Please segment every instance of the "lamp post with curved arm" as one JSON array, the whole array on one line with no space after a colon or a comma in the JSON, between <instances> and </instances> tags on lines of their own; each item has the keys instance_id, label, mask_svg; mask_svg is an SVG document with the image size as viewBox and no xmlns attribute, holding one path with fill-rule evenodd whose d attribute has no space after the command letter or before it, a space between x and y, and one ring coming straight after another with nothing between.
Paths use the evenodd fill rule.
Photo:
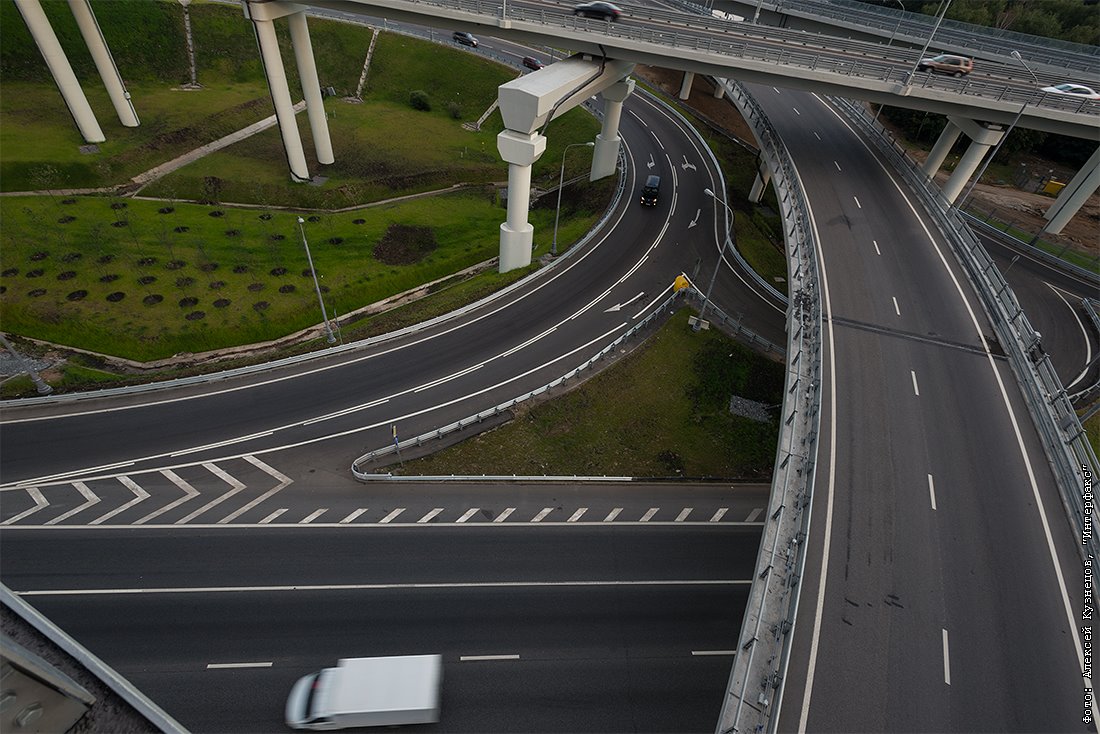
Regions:
<instances>
[{"instance_id":1,"label":"lamp post with curved arm","mask_svg":"<svg viewBox=\"0 0 1100 734\"><path fill-rule=\"evenodd\" d=\"M327 334L327 341L330 345L336 342L336 338L334 334L328 318L319 283L317 274L314 267L307 239L304 230L304 219L301 217L297 217L303 244L307 255L307 259L314 282L316 291L319 301Z\"/></svg>"},{"instance_id":2,"label":"lamp post with curved arm","mask_svg":"<svg viewBox=\"0 0 1100 734\"><path fill-rule=\"evenodd\" d=\"M561 169L559 179L559 184L553 236L551 251L552 256L557 256L557 243L558 225L560 213L561 199L564 177L564 168L567 151L571 148L580 146L594 147L594 142L588 140L587 142L568 144L563 151Z\"/></svg>"},{"instance_id":3,"label":"lamp post with curved arm","mask_svg":"<svg viewBox=\"0 0 1100 734\"><path fill-rule=\"evenodd\" d=\"M713 274L704 297L704 302L699 315L700 320L704 316L707 305L710 303L710 297L722 259L722 255L725 247L734 245L731 235L735 238L735 231L731 228L736 218L735 211L729 206L727 202L720 198L710 188L705 188L703 192L712 198L723 206L729 211L732 220L729 227L727 227L727 233L723 247L719 249L719 254Z\"/></svg>"}]
</instances>

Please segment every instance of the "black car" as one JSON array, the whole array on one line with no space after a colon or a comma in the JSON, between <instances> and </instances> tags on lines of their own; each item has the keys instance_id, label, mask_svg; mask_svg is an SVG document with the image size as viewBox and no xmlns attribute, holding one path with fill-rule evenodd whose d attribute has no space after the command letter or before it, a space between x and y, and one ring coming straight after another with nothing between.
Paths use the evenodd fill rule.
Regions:
<instances>
[{"instance_id":1,"label":"black car","mask_svg":"<svg viewBox=\"0 0 1100 734\"><path fill-rule=\"evenodd\" d=\"M475 48L477 48L479 44L478 39L469 32L454 32L452 37L455 42Z\"/></svg>"},{"instance_id":2,"label":"black car","mask_svg":"<svg viewBox=\"0 0 1100 734\"><path fill-rule=\"evenodd\" d=\"M616 21L622 14L622 10L613 4L608 2L588 2L574 6L573 15L604 20Z\"/></svg>"},{"instance_id":3,"label":"black car","mask_svg":"<svg viewBox=\"0 0 1100 734\"><path fill-rule=\"evenodd\" d=\"M527 56L522 59L522 63L526 68L537 71L543 68L545 64L535 57Z\"/></svg>"},{"instance_id":4,"label":"black car","mask_svg":"<svg viewBox=\"0 0 1100 734\"><path fill-rule=\"evenodd\" d=\"M647 177L641 192L640 203L644 206L656 206L658 202L661 180L659 176L651 175Z\"/></svg>"}]
</instances>

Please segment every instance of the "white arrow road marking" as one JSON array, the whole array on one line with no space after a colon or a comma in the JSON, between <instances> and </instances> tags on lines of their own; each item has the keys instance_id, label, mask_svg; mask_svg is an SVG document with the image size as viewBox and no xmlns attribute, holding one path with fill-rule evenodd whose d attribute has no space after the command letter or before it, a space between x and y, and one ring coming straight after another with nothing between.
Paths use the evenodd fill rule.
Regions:
<instances>
[{"instance_id":1,"label":"white arrow road marking","mask_svg":"<svg viewBox=\"0 0 1100 734\"><path fill-rule=\"evenodd\" d=\"M133 492L135 496L134 499L107 513L93 520L89 525L98 525L132 507L148 498L151 495L127 476L121 475L116 479Z\"/></svg>"},{"instance_id":2,"label":"white arrow road marking","mask_svg":"<svg viewBox=\"0 0 1100 734\"><path fill-rule=\"evenodd\" d=\"M85 497L86 501L82 504L57 517L53 518L45 523L47 525L54 525L100 502L100 498L93 493L83 482L74 482L73 484L80 492Z\"/></svg>"},{"instance_id":3,"label":"white arrow road marking","mask_svg":"<svg viewBox=\"0 0 1100 734\"><path fill-rule=\"evenodd\" d=\"M645 294L644 291L637 294L637 295L622 303L617 304L607 309L606 308L604 313L617 312L626 306L638 299L644 297Z\"/></svg>"},{"instance_id":4,"label":"white arrow road marking","mask_svg":"<svg viewBox=\"0 0 1100 734\"><path fill-rule=\"evenodd\" d=\"M195 489L187 482L170 469L166 469L160 473L185 492L185 496L180 498L165 506L134 522L135 525L141 525L175 508L199 495L199 492Z\"/></svg>"},{"instance_id":5,"label":"white arrow road marking","mask_svg":"<svg viewBox=\"0 0 1100 734\"><path fill-rule=\"evenodd\" d=\"M232 487L229 491L196 510L178 521L174 524L185 524L199 515L237 494L246 488L246 486L214 464L205 462L202 466L220 478Z\"/></svg>"},{"instance_id":6,"label":"white arrow road marking","mask_svg":"<svg viewBox=\"0 0 1100 734\"><path fill-rule=\"evenodd\" d=\"M27 492L35 502L35 506L24 511L0 523L0 525L8 525L13 524L24 518L45 508L49 503L44 497L39 489L35 487L28 487Z\"/></svg>"},{"instance_id":7,"label":"white arrow road marking","mask_svg":"<svg viewBox=\"0 0 1100 734\"><path fill-rule=\"evenodd\" d=\"M652 153L651 151L649 163L648 161L647 166L650 170L651 169L655 166L655 161Z\"/></svg>"},{"instance_id":8,"label":"white arrow road marking","mask_svg":"<svg viewBox=\"0 0 1100 734\"><path fill-rule=\"evenodd\" d=\"M693 170L697 170L696 166L688 162L685 154L683 158L683 162L684 161L681 165L682 169L685 170L689 169Z\"/></svg>"},{"instance_id":9,"label":"white arrow road marking","mask_svg":"<svg viewBox=\"0 0 1100 734\"><path fill-rule=\"evenodd\" d=\"M263 502L290 484L292 480L288 477L254 456L248 455L243 457L247 461L279 481L277 485L237 510L218 521L218 524L226 524Z\"/></svg>"},{"instance_id":10,"label":"white arrow road marking","mask_svg":"<svg viewBox=\"0 0 1100 734\"><path fill-rule=\"evenodd\" d=\"M688 228L693 228L698 222L701 213L701 209L697 209L697 212L694 219L689 223Z\"/></svg>"}]
</instances>

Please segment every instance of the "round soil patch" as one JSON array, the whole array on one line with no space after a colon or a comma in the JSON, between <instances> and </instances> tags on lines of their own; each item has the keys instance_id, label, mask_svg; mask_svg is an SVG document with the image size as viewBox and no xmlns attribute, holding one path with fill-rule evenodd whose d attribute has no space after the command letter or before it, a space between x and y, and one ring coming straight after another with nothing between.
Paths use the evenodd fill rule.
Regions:
<instances>
[{"instance_id":1,"label":"round soil patch","mask_svg":"<svg viewBox=\"0 0 1100 734\"><path fill-rule=\"evenodd\" d=\"M212 290L218 290L224 287L227 284L223 281L214 281L209 284L209 288Z\"/></svg>"},{"instance_id":2,"label":"round soil patch","mask_svg":"<svg viewBox=\"0 0 1100 734\"><path fill-rule=\"evenodd\" d=\"M177 270L183 268L186 264L186 262L181 260L173 260L166 263L165 268L171 271Z\"/></svg>"},{"instance_id":3,"label":"round soil patch","mask_svg":"<svg viewBox=\"0 0 1100 734\"><path fill-rule=\"evenodd\" d=\"M259 215L259 219L264 221L268 221L272 219L272 214L268 213L263 213Z\"/></svg>"},{"instance_id":4,"label":"round soil patch","mask_svg":"<svg viewBox=\"0 0 1100 734\"><path fill-rule=\"evenodd\" d=\"M288 272L287 268L283 267L276 267L271 270L270 273L273 276L280 276L284 275Z\"/></svg>"},{"instance_id":5,"label":"round soil patch","mask_svg":"<svg viewBox=\"0 0 1100 734\"><path fill-rule=\"evenodd\" d=\"M220 217L224 216L224 212L220 210L215 210L210 212L208 216L218 218L216 217Z\"/></svg>"},{"instance_id":6,"label":"round soil patch","mask_svg":"<svg viewBox=\"0 0 1100 734\"><path fill-rule=\"evenodd\" d=\"M183 288L187 287L191 285L195 282L193 278L188 276L184 276L176 279L175 284L178 287Z\"/></svg>"},{"instance_id":7,"label":"round soil patch","mask_svg":"<svg viewBox=\"0 0 1100 734\"><path fill-rule=\"evenodd\" d=\"M49 255L48 251L37 251L30 256L30 261L40 261L46 259Z\"/></svg>"},{"instance_id":8,"label":"round soil patch","mask_svg":"<svg viewBox=\"0 0 1100 734\"><path fill-rule=\"evenodd\" d=\"M57 280L62 281L69 280L76 277L77 273L74 271L65 271L57 275Z\"/></svg>"},{"instance_id":9,"label":"round soil patch","mask_svg":"<svg viewBox=\"0 0 1100 734\"><path fill-rule=\"evenodd\" d=\"M106 300L113 303L118 302L124 299L126 294L123 292L113 292L106 296Z\"/></svg>"},{"instance_id":10,"label":"round soil patch","mask_svg":"<svg viewBox=\"0 0 1100 734\"><path fill-rule=\"evenodd\" d=\"M155 276L147 275L139 278L138 283L142 285L148 285L153 283L157 280Z\"/></svg>"},{"instance_id":11,"label":"round soil patch","mask_svg":"<svg viewBox=\"0 0 1100 734\"><path fill-rule=\"evenodd\" d=\"M269 308L270 304L265 301L261 301L253 304L253 309L258 312L264 311Z\"/></svg>"},{"instance_id":12,"label":"round soil patch","mask_svg":"<svg viewBox=\"0 0 1100 734\"><path fill-rule=\"evenodd\" d=\"M68 294L66 298L70 301L78 301L84 299L88 294L87 290L77 290Z\"/></svg>"},{"instance_id":13,"label":"round soil patch","mask_svg":"<svg viewBox=\"0 0 1100 734\"><path fill-rule=\"evenodd\" d=\"M71 215L67 215L59 218L57 221L60 224L66 224L76 220L76 217Z\"/></svg>"},{"instance_id":14,"label":"round soil patch","mask_svg":"<svg viewBox=\"0 0 1100 734\"><path fill-rule=\"evenodd\" d=\"M218 299L212 304L217 308L224 308L230 305L231 301L228 299Z\"/></svg>"},{"instance_id":15,"label":"round soil patch","mask_svg":"<svg viewBox=\"0 0 1100 734\"><path fill-rule=\"evenodd\" d=\"M198 304L198 299L194 297L185 297L178 302L178 305L182 308L189 308Z\"/></svg>"},{"instance_id":16,"label":"round soil patch","mask_svg":"<svg viewBox=\"0 0 1100 734\"><path fill-rule=\"evenodd\" d=\"M144 257L139 259L137 265L145 267L150 266L156 264L157 260L155 257Z\"/></svg>"},{"instance_id":17,"label":"round soil patch","mask_svg":"<svg viewBox=\"0 0 1100 734\"><path fill-rule=\"evenodd\" d=\"M100 277L99 281L103 283L109 283L119 279L120 276L117 274L107 274Z\"/></svg>"},{"instance_id":18,"label":"round soil patch","mask_svg":"<svg viewBox=\"0 0 1100 734\"><path fill-rule=\"evenodd\" d=\"M315 223L321 221L321 217L317 215L312 215L306 220L312 223Z\"/></svg>"},{"instance_id":19,"label":"round soil patch","mask_svg":"<svg viewBox=\"0 0 1100 734\"><path fill-rule=\"evenodd\" d=\"M270 241L281 241L285 239L284 235L276 233L269 236Z\"/></svg>"},{"instance_id":20,"label":"round soil patch","mask_svg":"<svg viewBox=\"0 0 1100 734\"><path fill-rule=\"evenodd\" d=\"M119 210L127 208L127 204L124 202L114 202L109 206L114 210Z\"/></svg>"},{"instance_id":21,"label":"round soil patch","mask_svg":"<svg viewBox=\"0 0 1100 734\"><path fill-rule=\"evenodd\" d=\"M291 284L287 284L279 287L279 292L284 294L291 293L295 291L295 286Z\"/></svg>"},{"instance_id":22,"label":"round soil patch","mask_svg":"<svg viewBox=\"0 0 1100 734\"><path fill-rule=\"evenodd\" d=\"M20 269L16 268L8 268L2 272L2 277L8 277L18 275Z\"/></svg>"},{"instance_id":23,"label":"round soil patch","mask_svg":"<svg viewBox=\"0 0 1100 734\"><path fill-rule=\"evenodd\" d=\"M110 225L117 228L120 228L128 226L128 220L119 220L114 222Z\"/></svg>"},{"instance_id":24,"label":"round soil patch","mask_svg":"<svg viewBox=\"0 0 1100 734\"><path fill-rule=\"evenodd\" d=\"M152 306L161 303L163 300L163 296L158 294L151 294L143 297L143 304L147 306Z\"/></svg>"},{"instance_id":25,"label":"round soil patch","mask_svg":"<svg viewBox=\"0 0 1100 734\"><path fill-rule=\"evenodd\" d=\"M237 274L241 274L249 272L249 268L247 265L239 264L233 267L233 272Z\"/></svg>"},{"instance_id":26,"label":"round soil patch","mask_svg":"<svg viewBox=\"0 0 1100 734\"><path fill-rule=\"evenodd\" d=\"M83 257L82 253L78 252L72 252L68 253L61 257L61 261L66 263L73 262L79 260Z\"/></svg>"},{"instance_id":27,"label":"round soil patch","mask_svg":"<svg viewBox=\"0 0 1100 734\"><path fill-rule=\"evenodd\" d=\"M26 273L26 278L34 278L42 276L44 274L44 270L40 269L34 269Z\"/></svg>"},{"instance_id":28,"label":"round soil patch","mask_svg":"<svg viewBox=\"0 0 1100 734\"><path fill-rule=\"evenodd\" d=\"M48 292L44 289L33 289L26 294L30 297L35 298L45 295Z\"/></svg>"},{"instance_id":29,"label":"round soil patch","mask_svg":"<svg viewBox=\"0 0 1100 734\"><path fill-rule=\"evenodd\" d=\"M258 292L264 289L264 284L262 283L257 282L249 284L248 289L251 292Z\"/></svg>"},{"instance_id":30,"label":"round soil patch","mask_svg":"<svg viewBox=\"0 0 1100 734\"><path fill-rule=\"evenodd\" d=\"M302 277L310 277L313 275L313 271L309 269L306 269L301 272Z\"/></svg>"},{"instance_id":31,"label":"round soil patch","mask_svg":"<svg viewBox=\"0 0 1100 734\"><path fill-rule=\"evenodd\" d=\"M158 209L158 213L163 214L167 214L171 213L175 211L173 207L163 207Z\"/></svg>"},{"instance_id":32,"label":"round soil patch","mask_svg":"<svg viewBox=\"0 0 1100 734\"><path fill-rule=\"evenodd\" d=\"M72 198L68 198L61 201L61 204L66 205L76 204L76 199Z\"/></svg>"},{"instance_id":33,"label":"round soil patch","mask_svg":"<svg viewBox=\"0 0 1100 734\"><path fill-rule=\"evenodd\" d=\"M200 271L208 273L212 272L218 268L219 264L215 262L205 262L199 266Z\"/></svg>"},{"instance_id":34,"label":"round soil patch","mask_svg":"<svg viewBox=\"0 0 1100 734\"><path fill-rule=\"evenodd\" d=\"M328 240L328 244L336 245L340 245L344 241L342 237L333 237Z\"/></svg>"},{"instance_id":35,"label":"round soil patch","mask_svg":"<svg viewBox=\"0 0 1100 734\"><path fill-rule=\"evenodd\" d=\"M174 232L179 233L184 233L188 231L189 231L189 227L181 225L174 228Z\"/></svg>"},{"instance_id":36,"label":"round soil patch","mask_svg":"<svg viewBox=\"0 0 1100 734\"><path fill-rule=\"evenodd\" d=\"M200 320L205 318L205 312L201 311L195 311L188 313L185 317L186 320L191 321Z\"/></svg>"},{"instance_id":37,"label":"round soil patch","mask_svg":"<svg viewBox=\"0 0 1100 734\"><path fill-rule=\"evenodd\" d=\"M236 229L233 229L225 231L225 235L229 237L237 237L241 234L240 230Z\"/></svg>"},{"instance_id":38,"label":"round soil patch","mask_svg":"<svg viewBox=\"0 0 1100 734\"><path fill-rule=\"evenodd\" d=\"M97 259L97 263L102 264L106 264L111 263L114 259L114 254L104 254Z\"/></svg>"},{"instance_id":39,"label":"round soil patch","mask_svg":"<svg viewBox=\"0 0 1100 734\"><path fill-rule=\"evenodd\" d=\"M360 225L365 224L365 219L360 218L358 219L353 220L353 224Z\"/></svg>"}]
</instances>

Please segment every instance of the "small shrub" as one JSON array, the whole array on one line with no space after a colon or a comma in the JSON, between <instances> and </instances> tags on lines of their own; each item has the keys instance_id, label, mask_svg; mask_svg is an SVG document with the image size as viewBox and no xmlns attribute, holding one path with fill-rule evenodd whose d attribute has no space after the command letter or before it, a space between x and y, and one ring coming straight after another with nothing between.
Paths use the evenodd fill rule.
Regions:
<instances>
[{"instance_id":1,"label":"small shrub","mask_svg":"<svg viewBox=\"0 0 1100 734\"><path fill-rule=\"evenodd\" d=\"M128 220L119 220L112 223L111 226L117 228L122 228L128 226Z\"/></svg>"},{"instance_id":2,"label":"small shrub","mask_svg":"<svg viewBox=\"0 0 1100 734\"><path fill-rule=\"evenodd\" d=\"M163 214L168 214L174 212L174 208L172 207L163 207L158 209L158 213Z\"/></svg>"},{"instance_id":3,"label":"small shrub","mask_svg":"<svg viewBox=\"0 0 1100 734\"><path fill-rule=\"evenodd\" d=\"M174 232L179 233L184 233L190 230L188 226L181 225L174 228Z\"/></svg>"},{"instance_id":4,"label":"small shrub","mask_svg":"<svg viewBox=\"0 0 1100 734\"><path fill-rule=\"evenodd\" d=\"M67 215L59 218L57 221L60 224L66 224L76 220L76 217L71 215Z\"/></svg>"},{"instance_id":5,"label":"small shrub","mask_svg":"<svg viewBox=\"0 0 1100 734\"><path fill-rule=\"evenodd\" d=\"M157 259L154 257L144 257L139 259L137 264L143 267L147 267L153 265L157 263Z\"/></svg>"},{"instance_id":6,"label":"small shrub","mask_svg":"<svg viewBox=\"0 0 1100 734\"><path fill-rule=\"evenodd\" d=\"M263 283L256 282L249 284L248 289L251 292L258 292L264 289L265 285Z\"/></svg>"},{"instance_id":7,"label":"small shrub","mask_svg":"<svg viewBox=\"0 0 1100 734\"><path fill-rule=\"evenodd\" d=\"M114 255L110 254L105 254L100 256L97 260L97 264L107 264L111 263L114 259Z\"/></svg>"},{"instance_id":8,"label":"small shrub","mask_svg":"<svg viewBox=\"0 0 1100 734\"><path fill-rule=\"evenodd\" d=\"M18 275L20 269L16 268L9 268L3 271L2 276L7 277Z\"/></svg>"},{"instance_id":9,"label":"small shrub","mask_svg":"<svg viewBox=\"0 0 1100 734\"><path fill-rule=\"evenodd\" d=\"M409 101L411 108L421 111L431 111L431 104L430 99L427 93L421 90L415 90L410 93Z\"/></svg>"},{"instance_id":10,"label":"small shrub","mask_svg":"<svg viewBox=\"0 0 1100 734\"><path fill-rule=\"evenodd\" d=\"M462 115L461 105L454 101L450 101L447 105L447 110L452 119L457 120L461 119Z\"/></svg>"}]
</instances>

